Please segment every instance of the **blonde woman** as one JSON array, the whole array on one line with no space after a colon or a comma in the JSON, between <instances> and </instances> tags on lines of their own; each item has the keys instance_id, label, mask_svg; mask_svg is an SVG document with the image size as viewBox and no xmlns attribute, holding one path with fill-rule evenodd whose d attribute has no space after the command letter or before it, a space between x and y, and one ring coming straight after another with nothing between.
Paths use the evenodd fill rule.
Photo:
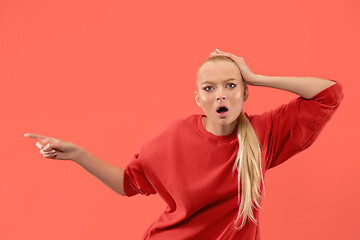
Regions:
<instances>
[{"instance_id":1,"label":"blonde woman","mask_svg":"<svg viewBox=\"0 0 360 240\"><path fill-rule=\"evenodd\" d=\"M72 160L97 178L114 191L122 195L130 197L137 194L148 195L158 193L167 204L167 208L155 222L145 232L143 239L164 240L173 239L220 240L224 239L259 240L258 212L264 187L264 175L265 171L280 164L311 145L334 113L343 98L342 86L335 81L311 77L284 77L266 76L254 74L246 64L243 58L216 49L199 67L196 78L196 90L194 94L196 104L203 109L204 114L196 114L173 122L160 134L143 145L130 161L127 167L123 169L103 161L79 146L72 143L49 137L27 133L26 137L37 139L36 145L44 157L53 159ZM286 90L299 95L299 97L274 109L259 115L250 115L242 111L243 103L249 98L247 85L262 86Z\"/></svg>"}]
</instances>

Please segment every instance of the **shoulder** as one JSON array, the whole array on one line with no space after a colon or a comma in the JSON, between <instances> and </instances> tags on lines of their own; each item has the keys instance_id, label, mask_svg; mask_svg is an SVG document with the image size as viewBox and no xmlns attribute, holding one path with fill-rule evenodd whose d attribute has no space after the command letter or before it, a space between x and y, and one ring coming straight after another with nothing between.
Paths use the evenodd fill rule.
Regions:
<instances>
[{"instance_id":1,"label":"shoulder","mask_svg":"<svg viewBox=\"0 0 360 240\"><path fill-rule=\"evenodd\" d=\"M179 139L184 133L188 133L189 131L193 131L193 129L195 129L196 120L202 115L193 114L176 120L171 121L164 129L164 130L144 144L143 147L145 147L148 149L153 149L158 148L159 145L165 146L170 143L173 142L173 139Z\"/></svg>"},{"instance_id":2,"label":"shoulder","mask_svg":"<svg viewBox=\"0 0 360 240\"><path fill-rule=\"evenodd\" d=\"M197 114L193 114L186 117L181 118L171 122L166 129L170 131L173 131L184 130L184 128L193 128L196 123L196 120L202 115Z\"/></svg>"},{"instance_id":3,"label":"shoulder","mask_svg":"<svg viewBox=\"0 0 360 240\"><path fill-rule=\"evenodd\" d=\"M260 128L266 124L270 119L271 115L271 111L267 111L260 114L250 114L246 112L244 112L244 114L249 121L253 127L254 128Z\"/></svg>"},{"instance_id":4,"label":"shoulder","mask_svg":"<svg viewBox=\"0 0 360 240\"><path fill-rule=\"evenodd\" d=\"M270 125L271 119L271 111L267 111L260 114L251 114L244 112L245 117L248 119L256 134L260 144L262 147L264 144L264 140L265 142L268 137L268 136L271 132L271 123Z\"/></svg>"}]
</instances>

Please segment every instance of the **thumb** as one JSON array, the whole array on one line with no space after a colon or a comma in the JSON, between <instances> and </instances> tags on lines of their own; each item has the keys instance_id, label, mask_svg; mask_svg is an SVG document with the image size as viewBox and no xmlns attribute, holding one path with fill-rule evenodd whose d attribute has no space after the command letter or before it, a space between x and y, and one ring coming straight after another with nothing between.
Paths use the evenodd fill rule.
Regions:
<instances>
[{"instance_id":1,"label":"thumb","mask_svg":"<svg viewBox=\"0 0 360 240\"><path fill-rule=\"evenodd\" d=\"M61 147L59 143L57 142L51 142L47 144L43 149L43 151L48 151L54 149L62 150L61 149Z\"/></svg>"},{"instance_id":2,"label":"thumb","mask_svg":"<svg viewBox=\"0 0 360 240\"><path fill-rule=\"evenodd\" d=\"M51 143L55 141L51 138L48 138L48 139L36 142L36 146L40 149L44 148L48 143Z\"/></svg>"}]
</instances>

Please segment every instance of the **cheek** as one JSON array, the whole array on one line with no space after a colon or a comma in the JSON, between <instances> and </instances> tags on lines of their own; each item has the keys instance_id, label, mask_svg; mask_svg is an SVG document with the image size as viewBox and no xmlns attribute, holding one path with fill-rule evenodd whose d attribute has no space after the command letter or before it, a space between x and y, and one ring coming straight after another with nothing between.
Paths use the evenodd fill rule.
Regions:
<instances>
[{"instance_id":1,"label":"cheek","mask_svg":"<svg viewBox=\"0 0 360 240\"><path fill-rule=\"evenodd\" d=\"M212 107L213 103L214 102L212 97L209 95L206 96L202 95L198 97L200 98L199 99L201 103L203 110L207 110Z\"/></svg>"},{"instance_id":2,"label":"cheek","mask_svg":"<svg viewBox=\"0 0 360 240\"><path fill-rule=\"evenodd\" d=\"M238 91L236 95L237 97L242 98L244 94L244 91L242 90L240 91Z\"/></svg>"},{"instance_id":3,"label":"cheek","mask_svg":"<svg viewBox=\"0 0 360 240\"><path fill-rule=\"evenodd\" d=\"M232 94L232 99L237 99L235 100L243 99L243 93L241 91L237 91Z\"/></svg>"},{"instance_id":4,"label":"cheek","mask_svg":"<svg viewBox=\"0 0 360 240\"><path fill-rule=\"evenodd\" d=\"M230 98L231 106L235 109L242 109L243 101L244 103L243 94L240 92L233 92L235 93L231 95L231 100Z\"/></svg>"},{"instance_id":5,"label":"cheek","mask_svg":"<svg viewBox=\"0 0 360 240\"><path fill-rule=\"evenodd\" d=\"M211 100L210 101L211 97L209 96L203 95L199 95L201 96L199 97L201 102L203 103L201 104L206 104L210 102Z\"/></svg>"}]
</instances>

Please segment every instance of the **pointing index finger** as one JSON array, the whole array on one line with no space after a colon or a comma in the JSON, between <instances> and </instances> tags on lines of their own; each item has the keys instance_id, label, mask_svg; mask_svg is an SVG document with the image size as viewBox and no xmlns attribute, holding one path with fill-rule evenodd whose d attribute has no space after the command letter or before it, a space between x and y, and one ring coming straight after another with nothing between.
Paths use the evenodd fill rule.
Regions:
<instances>
[{"instance_id":1,"label":"pointing index finger","mask_svg":"<svg viewBox=\"0 0 360 240\"><path fill-rule=\"evenodd\" d=\"M26 137L35 139L40 140L44 140L48 138L50 138L39 134L27 133L25 133L24 136Z\"/></svg>"}]
</instances>

